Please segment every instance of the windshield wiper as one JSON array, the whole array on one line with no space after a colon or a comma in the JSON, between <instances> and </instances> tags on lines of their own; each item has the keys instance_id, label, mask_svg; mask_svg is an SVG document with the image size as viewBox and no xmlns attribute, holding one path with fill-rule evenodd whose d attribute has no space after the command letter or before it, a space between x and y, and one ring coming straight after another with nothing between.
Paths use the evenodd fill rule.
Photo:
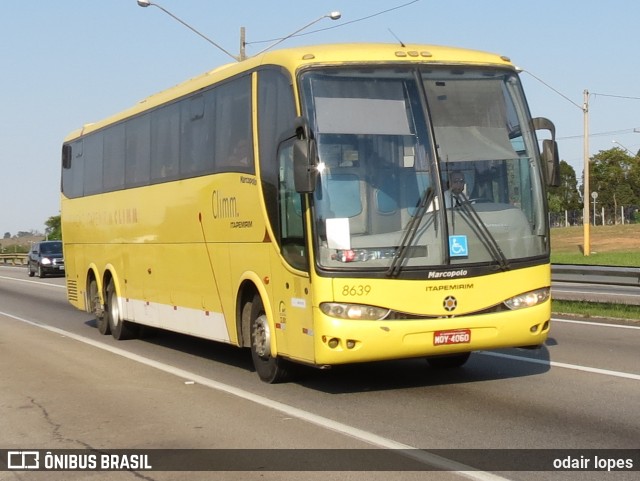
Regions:
<instances>
[{"instance_id":1,"label":"windshield wiper","mask_svg":"<svg viewBox=\"0 0 640 481\"><path fill-rule=\"evenodd\" d=\"M455 208L460 210L468 224L474 232L495 262L499 265L500 269L504 271L510 269L509 261L502 251L498 243L482 220L466 195L462 192L456 195L452 193L452 197L458 201L458 206Z\"/></svg>"},{"instance_id":2,"label":"windshield wiper","mask_svg":"<svg viewBox=\"0 0 640 481\"><path fill-rule=\"evenodd\" d=\"M388 277L396 276L401 272L402 265L407 257L419 227L426 212L433 201L435 196L433 189L429 186L423 193L416 210L415 214L407 224L404 231L398 247L386 273Z\"/></svg>"}]
</instances>

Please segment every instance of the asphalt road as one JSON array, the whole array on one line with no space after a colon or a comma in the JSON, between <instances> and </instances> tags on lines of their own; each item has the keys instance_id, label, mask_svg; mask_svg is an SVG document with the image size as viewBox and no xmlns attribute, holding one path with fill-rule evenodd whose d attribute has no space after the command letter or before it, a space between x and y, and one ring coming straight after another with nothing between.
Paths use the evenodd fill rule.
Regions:
<instances>
[{"instance_id":1,"label":"asphalt road","mask_svg":"<svg viewBox=\"0 0 640 481\"><path fill-rule=\"evenodd\" d=\"M640 323L590 322L554 319L548 344L538 351L513 350L473 354L469 362L459 370L440 371L428 368L424 359L340 367L329 371L306 370L300 381L281 385L262 384L252 370L249 353L232 347L164 332L143 339L119 342L99 334L90 315L73 309L66 301L63 279L29 279L23 269L0 267L0 450L35 449L71 449L94 450L117 449L341 449L354 454L353 463L358 467L357 449L376 448L454 449L424 455L418 462L447 464L451 458L468 462L468 449L483 449L479 455L489 460L484 470L457 472L402 472L402 462L391 472L308 471L298 472L253 471L249 472L28 472L0 470L0 480L146 479L150 480L199 479L492 479L532 480L536 479L615 480L637 479L639 459L633 471L548 471L542 472L512 471L516 454L524 461L545 449L563 455L568 448L587 458L614 456L617 450L640 449ZM289 451L274 451L279 456Z\"/></svg>"}]
</instances>

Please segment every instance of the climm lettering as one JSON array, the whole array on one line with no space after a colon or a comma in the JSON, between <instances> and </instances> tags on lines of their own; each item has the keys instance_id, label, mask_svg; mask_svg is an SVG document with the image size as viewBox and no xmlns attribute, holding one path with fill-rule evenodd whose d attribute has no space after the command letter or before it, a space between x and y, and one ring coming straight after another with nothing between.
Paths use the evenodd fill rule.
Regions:
<instances>
[{"instance_id":1,"label":"climm lettering","mask_svg":"<svg viewBox=\"0 0 640 481\"><path fill-rule=\"evenodd\" d=\"M237 201L236 197L224 197L219 190L214 190L212 196L212 211L214 219L230 219L239 217L239 214L237 206Z\"/></svg>"},{"instance_id":2,"label":"climm lettering","mask_svg":"<svg viewBox=\"0 0 640 481\"><path fill-rule=\"evenodd\" d=\"M448 291L468 289L474 289L474 283L468 283L466 284L449 285L433 286L426 286L425 290L429 292L440 291Z\"/></svg>"}]
</instances>

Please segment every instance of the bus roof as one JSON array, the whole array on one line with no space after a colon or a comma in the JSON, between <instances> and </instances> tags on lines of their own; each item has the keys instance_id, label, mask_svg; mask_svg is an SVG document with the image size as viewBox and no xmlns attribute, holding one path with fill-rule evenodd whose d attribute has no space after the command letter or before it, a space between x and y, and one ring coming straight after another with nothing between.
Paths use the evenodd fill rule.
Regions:
<instances>
[{"instance_id":1,"label":"bus roof","mask_svg":"<svg viewBox=\"0 0 640 481\"><path fill-rule=\"evenodd\" d=\"M482 51L434 45L412 44L401 45L385 43L352 43L350 44L329 44L305 46L271 51L249 58L240 62L223 65L144 99L128 109L95 123L90 123L72 132L65 139L65 143L85 134L146 111L204 88L238 74L249 71L262 65L281 65L293 73L304 66L325 65L411 63L450 65L497 66L515 69L509 58L496 54Z\"/></svg>"}]
</instances>

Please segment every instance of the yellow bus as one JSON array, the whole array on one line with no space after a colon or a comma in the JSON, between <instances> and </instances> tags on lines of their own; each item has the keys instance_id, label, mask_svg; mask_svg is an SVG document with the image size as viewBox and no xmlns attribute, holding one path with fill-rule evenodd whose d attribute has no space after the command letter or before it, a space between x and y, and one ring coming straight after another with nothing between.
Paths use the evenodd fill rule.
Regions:
<instances>
[{"instance_id":1,"label":"yellow bus","mask_svg":"<svg viewBox=\"0 0 640 481\"><path fill-rule=\"evenodd\" d=\"M136 337L140 326L152 326L250 349L257 373L264 382L286 381L296 363L324 368L349 363L423 357L436 367L457 367L466 362L471 351L509 347L540 346L548 336L550 316L549 234L545 188L556 181L558 160L553 123L530 116L516 68L507 57L476 51L426 45L342 44L283 49L221 67L145 99L124 112L71 133L63 142L61 211L68 299L76 307L95 314L98 331L122 339ZM535 134L540 128L551 132L540 142Z\"/></svg>"}]
</instances>

